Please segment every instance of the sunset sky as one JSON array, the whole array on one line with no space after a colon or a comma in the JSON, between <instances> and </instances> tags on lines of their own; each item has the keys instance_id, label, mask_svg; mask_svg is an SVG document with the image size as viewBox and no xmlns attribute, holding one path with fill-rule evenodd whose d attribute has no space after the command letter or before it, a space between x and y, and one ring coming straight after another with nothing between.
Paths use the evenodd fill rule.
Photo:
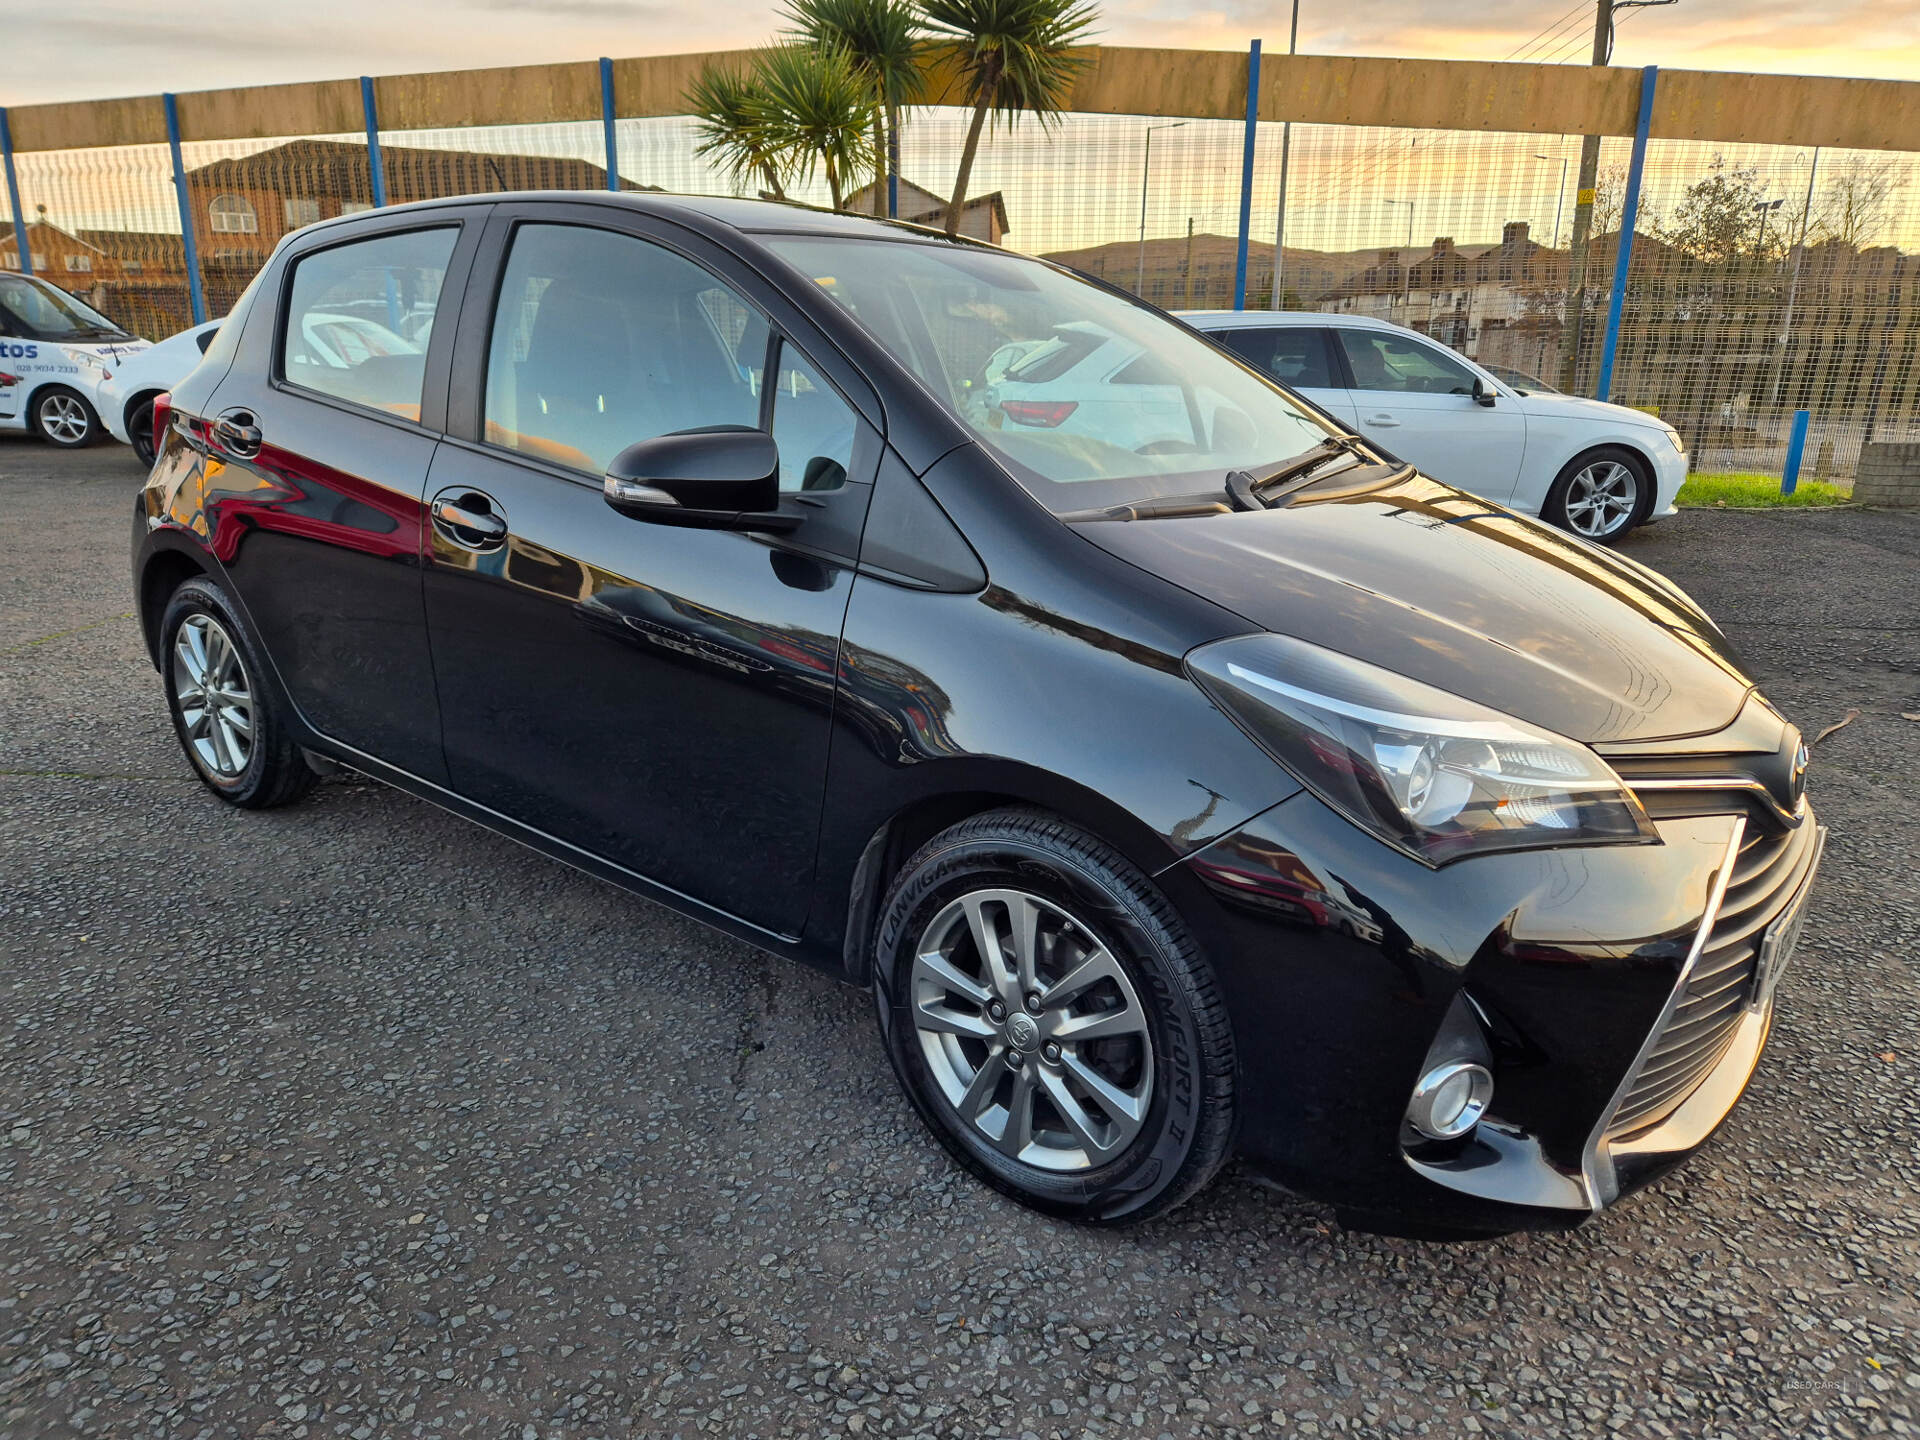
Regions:
<instances>
[{"instance_id":1,"label":"sunset sky","mask_svg":"<svg viewBox=\"0 0 1920 1440\"><path fill-rule=\"evenodd\" d=\"M15 7L6 22L7 63L0 105L343 76L744 47L765 40L777 25L775 4L697 6L670 0L332 0L322 4L267 0L198 0L159 6L147 0L68 0L60 6ZM1920 29L1913 0L1839 0L1821 7L1788 0L1680 0L1673 6L1630 13L1622 20L1615 64L1920 78ZM1502 59L1567 19L1567 27L1529 59L1586 56L1592 5L1504 0L1449 6L1403 0L1302 0L1300 46L1308 52ZM1106 0L1100 38L1108 43L1238 49L1257 34L1270 50L1285 47L1289 6L1282 0L1225 0L1189 7L1168 0Z\"/></svg>"}]
</instances>

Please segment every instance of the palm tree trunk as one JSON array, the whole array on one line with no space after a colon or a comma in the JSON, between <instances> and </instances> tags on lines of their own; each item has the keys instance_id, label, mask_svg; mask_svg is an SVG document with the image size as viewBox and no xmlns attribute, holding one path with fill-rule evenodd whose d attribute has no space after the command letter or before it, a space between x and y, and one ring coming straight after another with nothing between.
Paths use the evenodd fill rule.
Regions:
<instances>
[{"instance_id":1,"label":"palm tree trunk","mask_svg":"<svg viewBox=\"0 0 1920 1440\"><path fill-rule=\"evenodd\" d=\"M760 167L770 192L776 200L783 201L787 198L777 172L771 162L762 161Z\"/></svg>"},{"instance_id":2,"label":"palm tree trunk","mask_svg":"<svg viewBox=\"0 0 1920 1440\"><path fill-rule=\"evenodd\" d=\"M825 163L825 172L830 191L832 209L839 212L843 207L841 180L837 168L831 158L826 158Z\"/></svg>"},{"instance_id":3,"label":"palm tree trunk","mask_svg":"<svg viewBox=\"0 0 1920 1440\"><path fill-rule=\"evenodd\" d=\"M871 208L872 215L883 218L886 214L886 179L887 167L885 137L884 108L876 106L872 123L875 151L875 180Z\"/></svg>"},{"instance_id":4,"label":"palm tree trunk","mask_svg":"<svg viewBox=\"0 0 1920 1440\"><path fill-rule=\"evenodd\" d=\"M889 103L886 109L888 131L887 136L887 151L883 163L890 183L898 174L901 118L900 106ZM889 197L892 193L892 187L889 183Z\"/></svg>"},{"instance_id":5,"label":"palm tree trunk","mask_svg":"<svg viewBox=\"0 0 1920 1440\"><path fill-rule=\"evenodd\" d=\"M981 136L997 85L997 76L992 83L983 87L976 101L974 113L965 142L957 174L955 188L947 210L945 229L948 238L957 237L962 209Z\"/></svg>"}]
</instances>

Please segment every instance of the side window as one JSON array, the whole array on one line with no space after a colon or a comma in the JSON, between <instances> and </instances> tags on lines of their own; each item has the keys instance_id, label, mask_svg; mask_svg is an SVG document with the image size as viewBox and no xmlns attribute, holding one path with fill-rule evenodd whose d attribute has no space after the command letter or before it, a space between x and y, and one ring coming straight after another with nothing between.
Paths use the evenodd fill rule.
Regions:
<instances>
[{"instance_id":1,"label":"side window","mask_svg":"<svg viewBox=\"0 0 1920 1440\"><path fill-rule=\"evenodd\" d=\"M1215 339L1281 384L1296 388L1330 388L1334 384L1325 333L1316 327L1265 326L1215 334Z\"/></svg>"},{"instance_id":2,"label":"side window","mask_svg":"<svg viewBox=\"0 0 1920 1440\"><path fill-rule=\"evenodd\" d=\"M1435 348L1389 332L1365 331L1340 328L1336 332L1353 371L1356 389L1433 394L1471 394L1475 375L1461 363Z\"/></svg>"},{"instance_id":3,"label":"side window","mask_svg":"<svg viewBox=\"0 0 1920 1440\"><path fill-rule=\"evenodd\" d=\"M281 358L283 378L301 387L414 420L419 420L427 350L446 268L457 240L457 228L444 227L379 236L318 251L297 260L293 269Z\"/></svg>"},{"instance_id":4,"label":"side window","mask_svg":"<svg viewBox=\"0 0 1920 1440\"><path fill-rule=\"evenodd\" d=\"M526 223L515 231L494 317L489 353L484 416L486 442L597 475L624 447L672 431L725 424L758 426L769 333L762 314L700 266L660 246L631 236L580 226Z\"/></svg>"},{"instance_id":5,"label":"side window","mask_svg":"<svg viewBox=\"0 0 1920 1440\"><path fill-rule=\"evenodd\" d=\"M793 346L782 343L773 404L771 432L780 454L780 487L783 492L836 490L846 485L856 433L856 413Z\"/></svg>"}]
</instances>

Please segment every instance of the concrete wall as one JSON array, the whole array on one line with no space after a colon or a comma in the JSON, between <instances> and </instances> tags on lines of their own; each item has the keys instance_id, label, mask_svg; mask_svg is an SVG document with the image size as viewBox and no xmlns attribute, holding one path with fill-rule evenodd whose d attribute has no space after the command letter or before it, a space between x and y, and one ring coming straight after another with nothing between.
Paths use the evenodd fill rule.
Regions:
<instances>
[{"instance_id":1,"label":"concrete wall","mask_svg":"<svg viewBox=\"0 0 1920 1440\"><path fill-rule=\"evenodd\" d=\"M1857 503L1890 507L1920 509L1920 442L1871 442L1862 446L1852 497Z\"/></svg>"}]
</instances>

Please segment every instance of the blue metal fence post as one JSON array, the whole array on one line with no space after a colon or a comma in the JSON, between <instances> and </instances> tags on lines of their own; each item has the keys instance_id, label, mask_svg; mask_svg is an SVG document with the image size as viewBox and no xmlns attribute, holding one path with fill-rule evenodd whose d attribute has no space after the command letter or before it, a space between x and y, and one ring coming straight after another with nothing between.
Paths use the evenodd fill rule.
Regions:
<instances>
[{"instance_id":1,"label":"blue metal fence post","mask_svg":"<svg viewBox=\"0 0 1920 1440\"><path fill-rule=\"evenodd\" d=\"M601 57L599 61L603 127L606 162L606 184L608 190L617 192L621 188L617 143L613 63L610 58Z\"/></svg>"},{"instance_id":2,"label":"blue metal fence post","mask_svg":"<svg viewBox=\"0 0 1920 1440\"><path fill-rule=\"evenodd\" d=\"M1657 81L1658 66L1646 66L1642 72L1640 103L1621 218L1621 225L1600 366L1594 398L1605 401L1609 398L1620 325L1622 318L1640 193Z\"/></svg>"},{"instance_id":3,"label":"blue metal fence post","mask_svg":"<svg viewBox=\"0 0 1920 1440\"><path fill-rule=\"evenodd\" d=\"M192 322L197 325L206 322L207 314L198 257L193 214L182 154L176 97L172 92L162 96L176 199L183 233L183 257L188 279Z\"/></svg>"},{"instance_id":4,"label":"blue metal fence post","mask_svg":"<svg viewBox=\"0 0 1920 1440\"><path fill-rule=\"evenodd\" d=\"M377 208L384 208L387 203L383 164L380 147L378 118L373 79L363 75L360 79L367 144L372 203Z\"/></svg>"},{"instance_id":5,"label":"blue metal fence post","mask_svg":"<svg viewBox=\"0 0 1920 1440\"><path fill-rule=\"evenodd\" d=\"M24 213L17 182L11 133L6 109L0 106L0 160L4 161L5 181L11 211L15 242L21 273L29 276L33 275L30 238L27 233Z\"/></svg>"},{"instance_id":6,"label":"blue metal fence post","mask_svg":"<svg viewBox=\"0 0 1920 1440\"><path fill-rule=\"evenodd\" d=\"M1797 409L1794 414L1790 435L1781 488L1782 495L1792 495L1796 489L1809 428L1810 412L1805 409Z\"/></svg>"},{"instance_id":7,"label":"blue metal fence post","mask_svg":"<svg viewBox=\"0 0 1920 1440\"><path fill-rule=\"evenodd\" d=\"M1250 45L1246 112L1233 309L1244 309L1245 301L1258 112L1261 41L1255 38Z\"/></svg>"}]
</instances>

